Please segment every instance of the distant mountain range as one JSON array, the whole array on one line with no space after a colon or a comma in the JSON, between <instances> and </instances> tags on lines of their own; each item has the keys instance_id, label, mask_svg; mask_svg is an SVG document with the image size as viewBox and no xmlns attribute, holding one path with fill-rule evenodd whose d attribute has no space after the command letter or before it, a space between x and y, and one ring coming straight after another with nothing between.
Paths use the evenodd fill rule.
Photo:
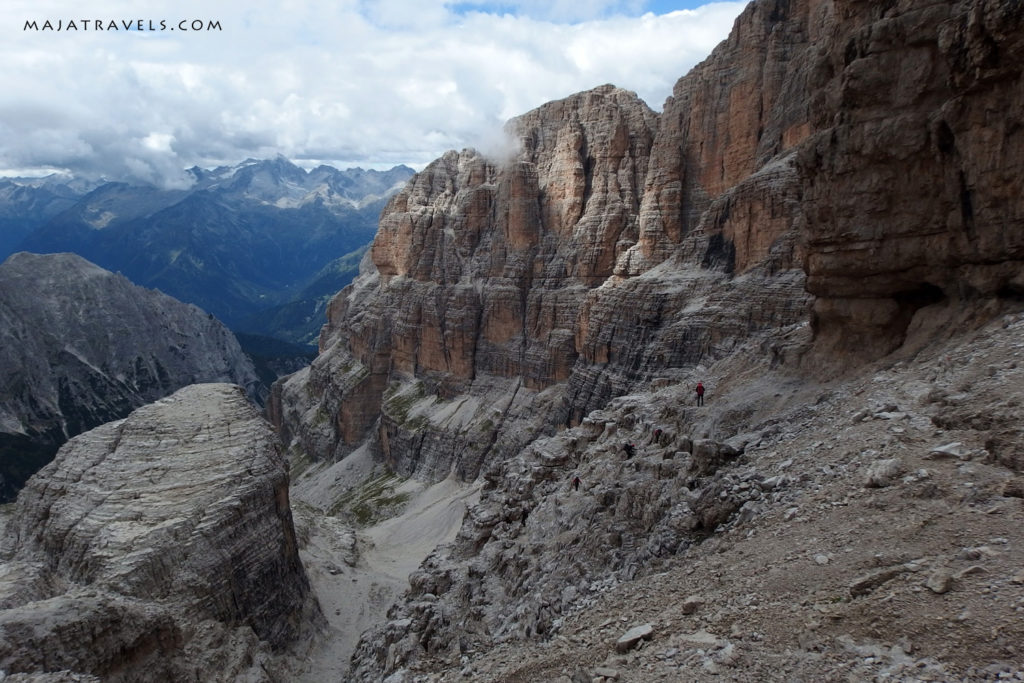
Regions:
<instances>
[{"instance_id":1,"label":"distant mountain range","mask_svg":"<svg viewBox=\"0 0 1024 683\"><path fill-rule=\"evenodd\" d=\"M196 182L189 190L171 190L113 182L92 185L65 177L0 180L0 260L15 251L76 253L107 269L120 272L136 284L156 289L209 311L232 328L306 344L314 340L322 321L326 299L353 278L359 256L376 232L378 217L389 196L402 187L414 171L402 165L383 172L356 168L343 171L324 165L307 172L282 157L269 160L248 160L238 165L207 170L196 167L189 170Z\"/></svg>"},{"instance_id":2,"label":"distant mountain range","mask_svg":"<svg viewBox=\"0 0 1024 683\"><path fill-rule=\"evenodd\" d=\"M74 188L61 180L60 176L51 176L43 179L19 179L0 178L0 261L15 251L20 243L36 228L42 225L55 216L72 207L86 190L82 188Z\"/></svg>"}]
</instances>

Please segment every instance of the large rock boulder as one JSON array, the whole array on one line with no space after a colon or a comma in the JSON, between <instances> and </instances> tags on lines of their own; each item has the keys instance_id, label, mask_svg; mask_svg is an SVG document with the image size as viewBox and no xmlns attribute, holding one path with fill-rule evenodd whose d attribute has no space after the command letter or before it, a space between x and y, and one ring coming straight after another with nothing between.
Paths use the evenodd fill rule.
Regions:
<instances>
[{"instance_id":1,"label":"large rock boulder","mask_svg":"<svg viewBox=\"0 0 1024 683\"><path fill-rule=\"evenodd\" d=\"M4 541L4 564L0 566L0 668L9 673L72 670L111 680L234 680L235 676L267 677L261 671L272 666L272 653L285 649L320 614L299 559L288 499L288 467L271 429L237 386L216 384L191 386L118 420L73 438L22 490Z\"/></svg>"}]
</instances>

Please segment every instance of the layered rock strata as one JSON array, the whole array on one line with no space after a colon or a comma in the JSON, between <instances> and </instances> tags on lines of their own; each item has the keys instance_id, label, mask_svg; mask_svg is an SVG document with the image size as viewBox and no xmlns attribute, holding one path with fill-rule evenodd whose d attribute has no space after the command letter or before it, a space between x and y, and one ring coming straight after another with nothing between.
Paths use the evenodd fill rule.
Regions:
<instances>
[{"instance_id":1,"label":"layered rock strata","mask_svg":"<svg viewBox=\"0 0 1024 683\"><path fill-rule=\"evenodd\" d=\"M930 303L1000 296L1019 299L1024 289L1024 200L1016 188L1024 165L1024 82L1021 58L1024 53L1024 8L1011 0L976 0L950 3L912 2L889 3L835 2L834 21L824 27L821 44L808 63L808 121L813 134L801 147L798 159L807 224L805 268L822 330L832 343L849 348L905 328L914 310Z\"/></svg>"},{"instance_id":2,"label":"layered rock strata","mask_svg":"<svg viewBox=\"0 0 1024 683\"><path fill-rule=\"evenodd\" d=\"M471 151L451 152L418 175L388 206L363 277L333 303L321 340L322 357L307 375L282 388L272 414L287 437L312 454L342 453L363 438L380 416L384 454L403 472L436 477L452 468L472 478L488 452L509 453L530 440L502 436L523 433L516 407L544 394L549 424L572 424L610 398L654 377L722 356L739 338L811 321L819 348L877 357L901 343L915 310L937 302L1021 296L1022 206L1014 188L1023 137L1021 121L1021 10L1011 1L868 3L863 2L753 2L739 18L729 39L678 84L659 117L629 93L606 86L544 106L508 124L520 152L499 165ZM461 441L443 423L456 411L458 426L512 423ZM458 397L479 396L494 409L486 416ZM446 417L434 421L425 397ZM403 430L409 416L427 423ZM465 451L461 460L440 451Z\"/></svg>"},{"instance_id":3,"label":"layered rock strata","mask_svg":"<svg viewBox=\"0 0 1024 683\"><path fill-rule=\"evenodd\" d=\"M486 460L507 458L539 435L575 422L613 397L660 376L678 376L701 361L726 354L742 338L802 325L810 314L801 272L793 267L795 240L782 238L737 270L732 241L722 232L723 214L759 215L768 196L775 212L797 212L792 161L788 156L713 202L705 220L680 237L675 251L639 273L642 204L656 136L656 116L630 92L605 86L543 107L509 123L508 129L521 145L515 160L499 164L471 150L449 153L420 173L390 203L362 276L332 302L321 340L321 353L308 370L275 387L269 415L292 448L315 457L341 457L373 432L383 457L399 474L437 481L453 471L463 479L475 479Z\"/></svg>"},{"instance_id":4,"label":"layered rock strata","mask_svg":"<svg viewBox=\"0 0 1024 683\"><path fill-rule=\"evenodd\" d=\"M207 313L156 291L146 290L73 254L36 255L22 252L12 256L0 266L0 452L4 460L2 493L6 500L70 437L114 419L122 418L135 408L195 382L230 382L246 387L254 398L260 385L251 364L228 329Z\"/></svg>"},{"instance_id":5,"label":"layered rock strata","mask_svg":"<svg viewBox=\"0 0 1024 683\"><path fill-rule=\"evenodd\" d=\"M4 541L0 622L0 668L9 673L39 673L69 670L113 681L202 680L268 680L274 653L285 650L320 615L299 558L289 504L288 467L271 429L236 385L193 385L133 412L128 418L101 426L67 442L54 461L33 477L20 495Z\"/></svg>"}]
</instances>

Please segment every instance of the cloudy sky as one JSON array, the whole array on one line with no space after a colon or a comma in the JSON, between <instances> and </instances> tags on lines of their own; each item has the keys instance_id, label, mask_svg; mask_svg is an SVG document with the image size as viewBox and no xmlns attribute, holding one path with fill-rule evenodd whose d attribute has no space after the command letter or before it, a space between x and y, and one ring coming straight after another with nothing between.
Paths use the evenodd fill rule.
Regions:
<instances>
[{"instance_id":1,"label":"cloudy sky","mask_svg":"<svg viewBox=\"0 0 1024 683\"><path fill-rule=\"evenodd\" d=\"M608 82L633 90L659 111L674 82L723 40L746 2L646 0L252 0L96 0L2 0L0 14L0 175L39 174L50 169L172 186L184 182L182 169L195 164L207 167L282 154L309 168L319 163L380 168L403 163L419 168L450 148L497 146L502 122L548 101Z\"/></svg>"}]
</instances>

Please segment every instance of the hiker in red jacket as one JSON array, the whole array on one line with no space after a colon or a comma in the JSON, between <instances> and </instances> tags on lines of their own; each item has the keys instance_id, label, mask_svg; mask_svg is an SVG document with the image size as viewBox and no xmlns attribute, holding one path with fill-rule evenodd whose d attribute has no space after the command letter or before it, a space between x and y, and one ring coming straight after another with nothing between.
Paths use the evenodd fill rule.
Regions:
<instances>
[{"instance_id":1,"label":"hiker in red jacket","mask_svg":"<svg viewBox=\"0 0 1024 683\"><path fill-rule=\"evenodd\" d=\"M698 406L702 406L705 389L702 382L698 382L696 387L697 403Z\"/></svg>"}]
</instances>

